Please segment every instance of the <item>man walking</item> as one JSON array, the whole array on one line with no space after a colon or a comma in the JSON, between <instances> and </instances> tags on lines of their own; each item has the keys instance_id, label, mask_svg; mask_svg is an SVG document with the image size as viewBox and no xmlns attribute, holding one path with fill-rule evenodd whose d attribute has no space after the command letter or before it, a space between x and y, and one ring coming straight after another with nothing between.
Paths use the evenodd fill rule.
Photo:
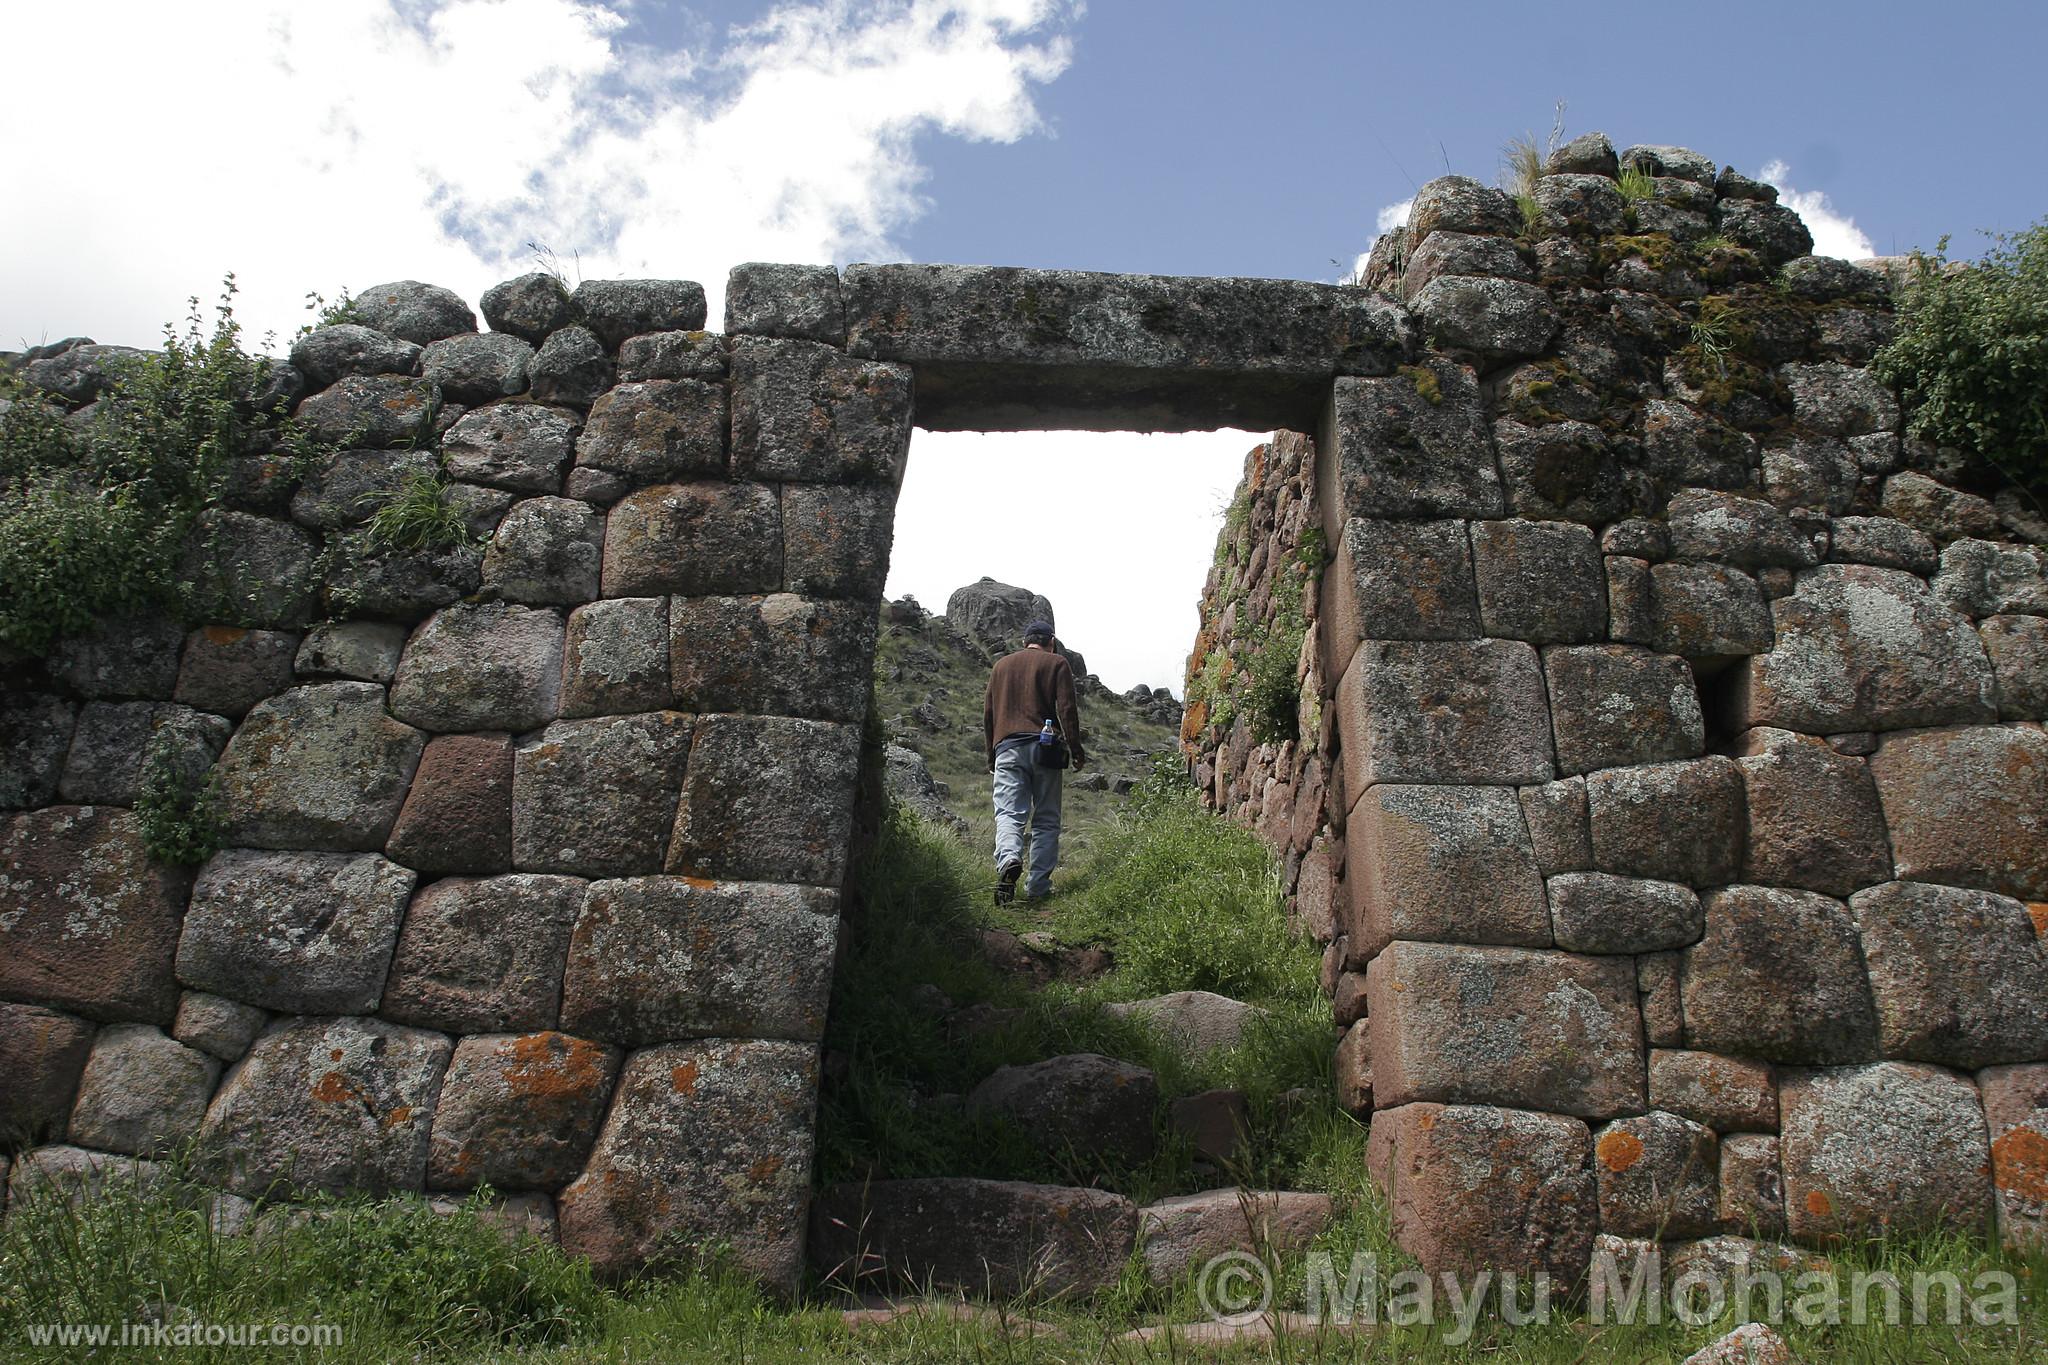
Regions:
<instances>
[{"instance_id":1,"label":"man walking","mask_svg":"<svg viewBox=\"0 0 2048 1365\"><path fill-rule=\"evenodd\" d=\"M1071 666L1056 650L1052 624L1035 620L1025 629L1022 648L997 661L987 686L984 711L985 750L993 782L997 905L1012 903L1023 870L1023 844L1027 823L1032 836L1026 898L1036 901L1050 895L1050 879L1058 859L1064 757L1078 770L1086 763Z\"/></svg>"}]
</instances>

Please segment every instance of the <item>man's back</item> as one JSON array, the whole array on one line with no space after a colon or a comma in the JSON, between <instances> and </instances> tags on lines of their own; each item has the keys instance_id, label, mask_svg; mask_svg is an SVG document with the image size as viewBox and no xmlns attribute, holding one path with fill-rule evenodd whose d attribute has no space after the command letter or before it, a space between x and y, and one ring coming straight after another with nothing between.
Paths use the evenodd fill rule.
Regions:
<instances>
[{"instance_id":1,"label":"man's back","mask_svg":"<svg viewBox=\"0 0 2048 1365\"><path fill-rule=\"evenodd\" d=\"M1036 734L1046 719L1054 719L1076 762L1085 761L1082 731L1075 698L1071 668L1066 659L1049 648L1026 646L1000 659L993 668L986 693L984 723L986 756L992 764L996 747L1003 739L1024 734Z\"/></svg>"}]
</instances>

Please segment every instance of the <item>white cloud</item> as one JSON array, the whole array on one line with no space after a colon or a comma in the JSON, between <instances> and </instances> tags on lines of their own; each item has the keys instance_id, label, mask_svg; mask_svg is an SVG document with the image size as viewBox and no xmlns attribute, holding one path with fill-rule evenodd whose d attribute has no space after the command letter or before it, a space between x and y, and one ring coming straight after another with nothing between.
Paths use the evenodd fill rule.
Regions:
<instances>
[{"instance_id":1,"label":"white cloud","mask_svg":"<svg viewBox=\"0 0 2048 1365\"><path fill-rule=\"evenodd\" d=\"M1374 236L1356 257L1351 270L1341 282L1354 282L1362 279L1372 250L1381 236L1394 229L1405 225L1413 205L1413 197L1381 208L1376 215Z\"/></svg>"},{"instance_id":2,"label":"white cloud","mask_svg":"<svg viewBox=\"0 0 2048 1365\"><path fill-rule=\"evenodd\" d=\"M1814 238L1814 254L1849 260L1867 258L1877 254L1871 240L1855 223L1852 217L1837 211L1823 192L1797 190L1790 183L1791 168L1784 160L1773 159L1762 168L1758 178L1780 190L1780 201L1799 214Z\"/></svg>"},{"instance_id":3,"label":"white cloud","mask_svg":"<svg viewBox=\"0 0 2048 1365\"><path fill-rule=\"evenodd\" d=\"M900 255L891 237L925 209L912 139L923 132L1007 142L1039 128L1033 93L1067 65L1069 0L791 0L714 50L656 51L627 40L626 0L371 0L313 5L280 0L176 6L153 0L100 0L29 8L11 16L0 76L17 108L39 110L37 135L15 139L0 224L0 346L82 331L106 340L148 343L189 293L209 294L227 269L240 274L245 323L287 334L303 320L302 293L402 278L431 279L475 299L490 282L531 268L525 243L544 242L585 275L682 275L705 283L717 327L726 270L740 260L839 261Z\"/></svg>"}]
</instances>

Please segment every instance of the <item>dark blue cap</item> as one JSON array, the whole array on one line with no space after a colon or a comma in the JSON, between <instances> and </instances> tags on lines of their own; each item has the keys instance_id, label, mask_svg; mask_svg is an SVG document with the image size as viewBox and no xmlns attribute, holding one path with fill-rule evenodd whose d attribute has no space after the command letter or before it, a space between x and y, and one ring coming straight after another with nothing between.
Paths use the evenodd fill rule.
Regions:
<instances>
[{"instance_id":1,"label":"dark blue cap","mask_svg":"<svg viewBox=\"0 0 2048 1365\"><path fill-rule=\"evenodd\" d=\"M1042 620L1034 621L1027 625L1023 633L1024 640L1028 643L1035 639L1052 640L1055 635L1054 627L1051 623Z\"/></svg>"}]
</instances>

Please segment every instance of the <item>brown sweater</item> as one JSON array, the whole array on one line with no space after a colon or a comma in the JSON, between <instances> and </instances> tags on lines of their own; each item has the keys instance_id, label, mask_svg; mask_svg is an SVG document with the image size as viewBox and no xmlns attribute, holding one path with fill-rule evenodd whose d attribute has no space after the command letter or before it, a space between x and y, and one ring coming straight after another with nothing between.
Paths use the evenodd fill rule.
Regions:
<instances>
[{"instance_id":1,"label":"brown sweater","mask_svg":"<svg viewBox=\"0 0 2048 1365\"><path fill-rule=\"evenodd\" d=\"M992 671L985 696L984 729L986 757L992 768L997 743L1014 735L1037 734L1048 716L1054 719L1076 765L1086 761L1081 724L1077 707L1071 667L1064 657L1049 649L1028 646L999 659Z\"/></svg>"}]
</instances>

